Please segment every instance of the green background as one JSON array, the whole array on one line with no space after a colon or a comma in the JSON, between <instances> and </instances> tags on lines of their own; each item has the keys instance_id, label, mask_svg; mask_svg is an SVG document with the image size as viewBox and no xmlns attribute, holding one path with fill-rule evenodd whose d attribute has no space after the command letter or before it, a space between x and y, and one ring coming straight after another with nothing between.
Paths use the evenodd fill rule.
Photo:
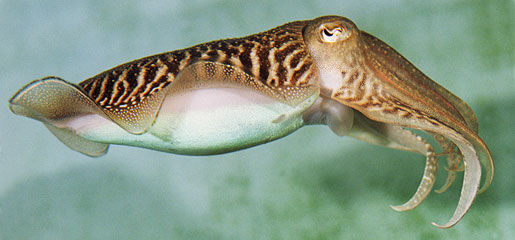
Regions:
<instances>
[{"instance_id":1,"label":"green background","mask_svg":"<svg viewBox=\"0 0 515 240\"><path fill-rule=\"evenodd\" d=\"M224 1L200 0L179 2L122 0L60 1L0 0L0 100L4 102L0 111L0 239L405 239L512 239L515 235L515 156L514 1L509 1L335 1ZM109 153L101 158L89 158L65 147L38 122L12 114L7 107L7 101L20 87L32 80L48 75L55 75L76 83L97 73L127 61L216 39L242 36L262 31L290 21L313 18L331 14L343 15L351 19L362 29L389 43L433 79L469 103L479 117L479 133L491 150L496 166L493 185L477 199L462 221L452 229L442 230L429 225L431 221L442 223L449 219L457 205L462 177L444 194L431 193L417 209L402 213L394 212L388 205L403 203L414 193L422 175L424 163L422 156L371 145L348 138L336 137L326 126L306 127L283 139L246 150L218 156L188 157L123 146L111 146ZM443 185L445 174L441 169L436 187Z\"/></svg>"}]
</instances>

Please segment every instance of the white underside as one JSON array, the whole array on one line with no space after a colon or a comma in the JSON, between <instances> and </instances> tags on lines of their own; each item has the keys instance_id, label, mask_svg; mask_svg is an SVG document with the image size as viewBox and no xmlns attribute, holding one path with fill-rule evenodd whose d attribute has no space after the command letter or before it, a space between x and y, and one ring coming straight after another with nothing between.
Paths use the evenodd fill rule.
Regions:
<instances>
[{"instance_id":1,"label":"white underside","mask_svg":"<svg viewBox=\"0 0 515 240\"><path fill-rule=\"evenodd\" d=\"M98 115L91 114L72 119L62 124L62 126L72 129L79 135L87 139L98 142L137 146L175 153L197 155L222 153L261 144L286 135L299 128L304 124L301 113L313 103L317 96L313 96L297 106L290 106L258 93L247 89L233 88L212 88L208 89L199 89L182 92L167 96L164 101L153 125L146 133L139 135L130 134L111 121Z\"/></svg>"}]
</instances>

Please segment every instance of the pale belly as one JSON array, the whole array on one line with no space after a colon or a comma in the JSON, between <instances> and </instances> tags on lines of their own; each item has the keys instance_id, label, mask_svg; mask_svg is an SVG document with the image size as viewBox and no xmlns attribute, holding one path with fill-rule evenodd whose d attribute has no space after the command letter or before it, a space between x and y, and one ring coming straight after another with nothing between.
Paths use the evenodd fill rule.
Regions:
<instances>
[{"instance_id":1,"label":"pale belly","mask_svg":"<svg viewBox=\"0 0 515 240\"><path fill-rule=\"evenodd\" d=\"M200 89L178 93L167 96L152 127L146 133L139 135L130 134L114 123L97 115L91 115L85 116L70 125L74 125L75 132L81 136L93 141L114 144L130 145L179 154L192 155L202 155L223 153L258 145L284 136L303 126L302 112L314 102L317 96L312 96L296 106L291 106L249 90L232 88L220 88L216 89Z\"/></svg>"}]
</instances>

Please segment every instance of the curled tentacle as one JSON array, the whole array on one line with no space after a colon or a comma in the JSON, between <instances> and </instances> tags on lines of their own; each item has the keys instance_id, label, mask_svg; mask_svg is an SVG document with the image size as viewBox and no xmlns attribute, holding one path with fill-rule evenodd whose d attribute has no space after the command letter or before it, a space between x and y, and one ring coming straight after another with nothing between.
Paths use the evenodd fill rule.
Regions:
<instances>
[{"instance_id":1,"label":"curled tentacle","mask_svg":"<svg viewBox=\"0 0 515 240\"><path fill-rule=\"evenodd\" d=\"M390 139L394 140L400 144L426 156L426 163L423 177L415 194L404 204L390 207L397 211L407 211L416 208L426 197L430 192L435 181L437 169L437 158L432 146L421 137L409 130L396 126L389 126L385 129Z\"/></svg>"},{"instance_id":2,"label":"curled tentacle","mask_svg":"<svg viewBox=\"0 0 515 240\"><path fill-rule=\"evenodd\" d=\"M455 153L451 153L447 154L448 167L444 168L447 170L447 177L445 183L438 189L434 191L437 193L442 193L446 191L452 184L455 180L456 174L459 170L459 164L462 158L462 155Z\"/></svg>"},{"instance_id":3,"label":"curled tentacle","mask_svg":"<svg viewBox=\"0 0 515 240\"><path fill-rule=\"evenodd\" d=\"M464 165L464 179L460 197L457 207L453 215L450 220L446 223L442 225L437 224L432 221L432 224L440 228L449 228L455 225L464 215L470 207L474 199L478 192L481 175L481 168L477 153L473 145L464 139L460 136L456 136L453 134L448 134L452 141L456 143L464 157L463 161Z\"/></svg>"},{"instance_id":4,"label":"curled tentacle","mask_svg":"<svg viewBox=\"0 0 515 240\"><path fill-rule=\"evenodd\" d=\"M435 179L437 168L437 159L432 151L432 146L428 145L427 153L427 157L425 169L423 178L416 192L412 197L412 198L402 205L390 206L393 209L397 211L405 211L413 209L417 207L427 196L431 190L435 181Z\"/></svg>"},{"instance_id":5,"label":"curled tentacle","mask_svg":"<svg viewBox=\"0 0 515 240\"><path fill-rule=\"evenodd\" d=\"M389 206L393 209L397 211L405 211L413 209L417 207L427 196L430 192L432 188L435 181L438 163L437 162L437 158L435 154L432 146L419 136L408 130L402 130L405 131L404 137L410 142L411 147L422 153L426 155L426 163L423 177L419 185L415 194L405 203L401 205Z\"/></svg>"},{"instance_id":6,"label":"curled tentacle","mask_svg":"<svg viewBox=\"0 0 515 240\"><path fill-rule=\"evenodd\" d=\"M446 191L452 184L454 182L459 165L463 157L461 153L457 150L457 146L451 141L443 136L439 134L433 133L433 137L438 143L442 149L442 153L436 155L438 156L445 155L449 166L445 168L448 173L445 183L438 189L434 191L438 193L442 193Z\"/></svg>"}]
</instances>

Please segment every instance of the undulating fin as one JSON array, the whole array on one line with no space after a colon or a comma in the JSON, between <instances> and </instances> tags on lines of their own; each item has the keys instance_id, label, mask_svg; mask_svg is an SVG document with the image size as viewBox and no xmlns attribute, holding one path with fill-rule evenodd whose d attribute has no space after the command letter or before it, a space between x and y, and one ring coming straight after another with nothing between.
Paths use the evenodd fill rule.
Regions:
<instances>
[{"instance_id":1,"label":"undulating fin","mask_svg":"<svg viewBox=\"0 0 515 240\"><path fill-rule=\"evenodd\" d=\"M163 69L156 73L157 77L164 77L168 78L167 69L162 60L154 60L154 56L150 56L147 61L146 58L127 63L101 73L78 84L87 96L94 101L99 108L114 122L123 129L132 134L141 134L145 133L155 120L160 107L166 94L166 87L159 84L155 86L151 83L146 83L144 79L149 68L157 71L159 67ZM133 94L129 87L133 85L138 85L140 90L146 94L135 94L134 99L121 101L128 96ZM141 66L147 64L153 66ZM90 86L94 86L92 90Z\"/></svg>"},{"instance_id":2,"label":"undulating fin","mask_svg":"<svg viewBox=\"0 0 515 240\"><path fill-rule=\"evenodd\" d=\"M273 88L268 86L257 80L239 68L226 64L213 62L200 61L189 66L179 73L177 77L171 85L173 86L166 93L171 94L189 89L196 89L214 87L239 87L252 89L259 93L289 105L294 106L301 102L318 91L318 87L313 84L305 84L301 86L287 86L280 88Z\"/></svg>"},{"instance_id":3,"label":"undulating fin","mask_svg":"<svg viewBox=\"0 0 515 240\"><path fill-rule=\"evenodd\" d=\"M123 129L133 134L141 134L145 133L155 120L157 114L166 94L166 88L150 94L134 105L128 105L125 107L121 107L103 108L106 115Z\"/></svg>"},{"instance_id":4,"label":"undulating fin","mask_svg":"<svg viewBox=\"0 0 515 240\"><path fill-rule=\"evenodd\" d=\"M100 143L91 141L79 136L72 131L66 128L59 128L54 126L50 124L44 124L50 131L53 134L63 143L70 148L74 150L89 156L94 157L98 157L103 155L108 151L109 144Z\"/></svg>"},{"instance_id":5,"label":"undulating fin","mask_svg":"<svg viewBox=\"0 0 515 240\"><path fill-rule=\"evenodd\" d=\"M69 119L81 114L97 114L107 118L103 111L87 96L74 85L63 80L57 77L47 77L42 79L33 81L18 91L9 101L9 106L12 112L16 114L26 116L38 120L42 122L51 124L57 121Z\"/></svg>"},{"instance_id":6,"label":"undulating fin","mask_svg":"<svg viewBox=\"0 0 515 240\"><path fill-rule=\"evenodd\" d=\"M81 137L74 133L73 130L62 126L62 122L88 114L96 114L107 118L103 111L88 97L73 85L63 80L56 77L46 77L44 79L33 81L20 90L10 99L9 104L11 111L17 114L26 116L43 122L52 133L67 146L75 150L90 156L99 156L104 154L108 148L108 144L94 142Z\"/></svg>"}]
</instances>

